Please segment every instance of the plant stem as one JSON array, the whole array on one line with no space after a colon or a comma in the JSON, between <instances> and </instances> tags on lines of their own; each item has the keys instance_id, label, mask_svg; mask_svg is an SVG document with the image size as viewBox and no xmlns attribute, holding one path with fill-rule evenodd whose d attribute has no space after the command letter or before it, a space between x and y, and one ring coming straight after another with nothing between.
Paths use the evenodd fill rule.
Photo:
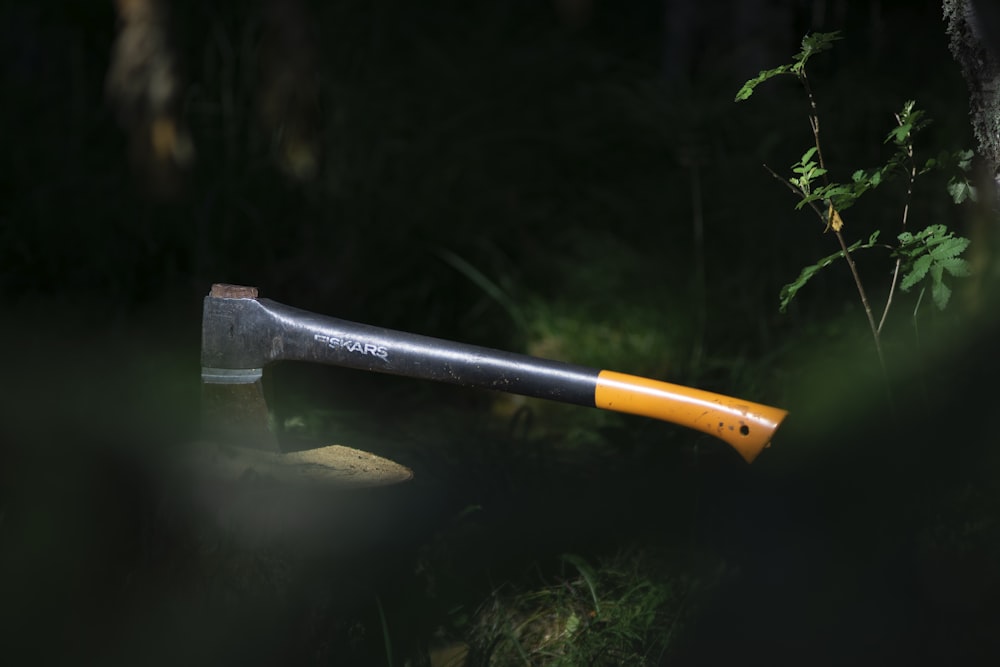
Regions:
<instances>
[{"instance_id":1,"label":"plant stem","mask_svg":"<svg viewBox=\"0 0 1000 667\"><path fill-rule=\"evenodd\" d=\"M880 365L888 387L888 372L881 344L880 335L880 327L875 323L874 315L853 259L841 232L835 230L835 234L842 250L853 277L868 320Z\"/></svg>"},{"instance_id":2,"label":"plant stem","mask_svg":"<svg viewBox=\"0 0 1000 667\"><path fill-rule=\"evenodd\" d=\"M901 228L904 232L907 224L909 207L912 197L913 187L917 173L917 169L914 157L912 140L907 139L906 151L910 166L909 177L902 215ZM890 286L889 294L886 301L882 316L878 325L878 331L880 334L887 317L888 313L891 306L896 287L898 283L902 259L901 257L897 257ZM898 125L903 126L903 121L899 114L894 114Z\"/></svg>"},{"instance_id":3,"label":"plant stem","mask_svg":"<svg viewBox=\"0 0 1000 667\"><path fill-rule=\"evenodd\" d=\"M869 323L876 351L887 389L889 385L888 373L880 338L880 325L876 324L873 312L855 263L840 230L834 229L835 234L851 272ZM809 121L813 133L819 166L825 171L826 167L820 139L820 128L817 104L807 78L804 66L799 76L807 95L810 106ZM829 185L829 177L825 172L822 177L825 184ZM823 220L827 222L823 213L813 206Z\"/></svg>"},{"instance_id":4,"label":"plant stem","mask_svg":"<svg viewBox=\"0 0 1000 667\"><path fill-rule=\"evenodd\" d=\"M801 71L800 78L805 89L810 106L809 121L814 137L814 142L817 149L817 156L820 167L826 169L819 134L820 133L818 110L817 105L808 80L804 66ZM824 181L828 183L828 178L824 174Z\"/></svg>"}]
</instances>

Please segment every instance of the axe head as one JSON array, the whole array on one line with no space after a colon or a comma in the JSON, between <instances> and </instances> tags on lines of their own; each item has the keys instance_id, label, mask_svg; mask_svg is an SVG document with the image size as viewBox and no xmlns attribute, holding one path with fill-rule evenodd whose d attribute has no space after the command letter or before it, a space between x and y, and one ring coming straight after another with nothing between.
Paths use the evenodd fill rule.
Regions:
<instances>
[{"instance_id":1,"label":"axe head","mask_svg":"<svg viewBox=\"0 0 1000 667\"><path fill-rule=\"evenodd\" d=\"M202 326L202 434L204 441L198 457L199 468L224 479L238 479L248 474L264 475L285 482L329 483L336 486L359 487L392 484L412 479L412 471L399 464L371 453L339 445L318 446L305 450L285 452L272 422L263 390L263 356L253 352L268 347L271 333L268 327L237 326L233 320L241 315L240 300L257 298L257 288L216 283L206 298ZM245 368L232 368L242 363L250 364ZM238 327L240 336L231 335Z\"/></svg>"}]
</instances>

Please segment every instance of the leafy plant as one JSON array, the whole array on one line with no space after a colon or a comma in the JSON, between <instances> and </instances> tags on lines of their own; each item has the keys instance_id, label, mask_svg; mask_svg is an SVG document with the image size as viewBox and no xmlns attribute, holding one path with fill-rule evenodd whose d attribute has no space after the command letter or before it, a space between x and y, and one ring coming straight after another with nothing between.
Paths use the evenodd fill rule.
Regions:
<instances>
[{"instance_id":1,"label":"leafy plant","mask_svg":"<svg viewBox=\"0 0 1000 667\"><path fill-rule=\"evenodd\" d=\"M825 228L824 232L832 231L841 249L803 268L797 279L781 288L779 307L782 313L805 284L822 269L842 258L847 262L866 315L882 370L887 374L880 336L897 286L904 291L929 281L934 302L941 310L947 306L952 291L944 282L945 273L955 278L970 275L968 263L960 257L969 245L969 239L957 237L942 224L934 224L915 234L906 230L915 179L935 168L951 168L956 174L948 181L947 190L956 203L976 199L977 194L967 175L971 168L972 151L946 152L919 165L914 152L914 135L931 122L912 100L905 102L901 110L894 114L896 125L887 133L884 143L893 145L895 150L882 166L854 170L849 181L832 181L823 154L817 105L807 74L806 65L810 57L831 48L841 37L839 32L807 34L791 63L762 72L742 86L735 98L737 102L748 99L759 85L780 75L793 74L803 86L809 103L808 118L814 142L791 167L792 176L785 178L766 165L769 172L798 196L797 210L809 205ZM865 194L894 178L905 178L906 190L896 247L878 242L882 230L876 229L867 239L848 244L844 234L845 225L843 214ZM888 248L895 263L886 301L877 321L852 253L873 248Z\"/></svg>"},{"instance_id":2,"label":"leafy plant","mask_svg":"<svg viewBox=\"0 0 1000 667\"><path fill-rule=\"evenodd\" d=\"M951 293L950 289L943 281L944 272L960 278L970 275L968 263L960 257L970 243L968 239L954 236L944 224L932 225L915 235L905 231L899 235L900 245L895 254L902 262L904 274L900 286L903 291L908 290L926 279L930 280L933 300L940 310L947 306Z\"/></svg>"}]
</instances>

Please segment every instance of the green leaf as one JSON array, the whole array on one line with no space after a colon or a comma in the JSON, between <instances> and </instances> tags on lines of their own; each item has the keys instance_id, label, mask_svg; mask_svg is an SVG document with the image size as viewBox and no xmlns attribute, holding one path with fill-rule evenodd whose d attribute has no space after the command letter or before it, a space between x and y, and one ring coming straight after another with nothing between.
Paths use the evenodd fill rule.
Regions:
<instances>
[{"instance_id":1,"label":"green leaf","mask_svg":"<svg viewBox=\"0 0 1000 667\"><path fill-rule=\"evenodd\" d=\"M830 49L835 41L842 39L840 31L825 33L818 33L808 34L803 38L801 50L793 59L795 63L792 67L793 71L797 74L801 73L807 60L814 54Z\"/></svg>"},{"instance_id":2,"label":"green leaf","mask_svg":"<svg viewBox=\"0 0 1000 667\"><path fill-rule=\"evenodd\" d=\"M947 306L952 292L948 286L944 284L939 270L932 275L932 297L939 310L944 310Z\"/></svg>"},{"instance_id":3,"label":"green leaf","mask_svg":"<svg viewBox=\"0 0 1000 667\"><path fill-rule=\"evenodd\" d=\"M911 100L905 102L901 111L896 116L898 120L898 127L892 129L886 136L885 143L892 141L897 145L902 147L910 144L912 134L922 129L930 124L930 120L924 119L924 111L915 108L915 101Z\"/></svg>"},{"instance_id":4,"label":"green leaf","mask_svg":"<svg viewBox=\"0 0 1000 667\"><path fill-rule=\"evenodd\" d=\"M892 129L888 134L885 140L885 143L892 141L897 144L905 144L909 136L912 127L913 126L907 123Z\"/></svg>"},{"instance_id":5,"label":"green leaf","mask_svg":"<svg viewBox=\"0 0 1000 667\"><path fill-rule=\"evenodd\" d=\"M751 97L756 87L761 84L777 76L792 72L792 65L784 65L768 70L763 70L754 78L747 81L736 94L735 101L738 102L743 101Z\"/></svg>"},{"instance_id":6,"label":"green leaf","mask_svg":"<svg viewBox=\"0 0 1000 667\"><path fill-rule=\"evenodd\" d=\"M840 31L827 33L814 33L803 38L801 51L793 57L793 63L780 66L772 69L760 71L757 76L744 83L735 96L736 103L750 98L757 86L777 76L790 73L801 76L806 62L812 55L829 49L834 41L841 39Z\"/></svg>"},{"instance_id":7,"label":"green leaf","mask_svg":"<svg viewBox=\"0 0 1000 667\"><path fill-rule=\"evenodd\" d=\"M811 146L802 156L797 164L805 164L811 160L818 151L818 146Z\"/></svg>"},{"instance_id":8,"label":"green leaf","mask_svg":"<svg viewBox=\"0 0 1000 667\"><path fill-rule=\"evenodd\" d=\"M816 195L825 200L831 200L838 209L848 207L856 198L854 195L857 189L852 185L837 183L831 183L815 190Z\"/></svg>"},{"instance_id":9,"label":"green leaf","mask_svg":"<svg viewBox=\"0 0 1000 667\"><path fill-rule=\"evenodd\" d=\"M975 152L971 150L965 150L963 151L957 151L954 155L957 160L958 167L963 171L967 172L971 170L972 160Z\"/></svg>"},{"instance_id":10,"label":"green leaf","mask_svg":"<svg viewBox=\"0 0 1000 667\"><path fill-rule=\"evenodd\" d=\"M941 261L939 264L946 272L955 277L967 277L971 275L971 269L969 264L966 260L959 258L953 258L953 259Z\"/></svg>"},{"instance_id":11,"label":"green leaf","mask_svg":"<svg viewBox=\"0 0 1000 667\"><path fill-rule=\"evenodd\" d=\"M970 243L969 239L962 237L957 237L949 236L949 237L936 241L934 247L931 248L930 253L937 261L954 258L966 250Z\"/></svg>"},{"instance_id":12,"label":"green leaf","mask_svg":"<svg viewBox=\"0 0 1000 667\"><path fill-rule=\"evenodd\" d=\"M966 178L961 178L956 176L951 178L948 182L946 188L954 203L960 204L967 200L974 202L978 202L978 193L976 187Z\"/></svg>"},{"instance_id":13,"label":"green leaf","mask_svg":"<svg viewBox=\"0 0 1000 667\"><path fill-rule=\"evenodd\" d=\"M790 302L801 288L819 271L832 263L839 258L844 257L844 251L840 251L823 258L813 265L804 267L797 278L792 282L782 287L779 296L779 312L785 313ZM862 246L862 242L858 241L847 248L848 252L852 252Z\"/></svg>"},{"instance_id":14,"label":"green leaf","mask_svg":"<svg viewBox=\"0 0 1000 667\"><path fill-rule=\"evenodd\" d=\"M959 256L968 248L970 241L963 237L957 237L942 224L934 224L915 234L907 232L900 233L897 237L900 243L894 254L903 261L903 276L899 287L905 291L926 280L930 280L933 300L939 309L944 309L950 300L951 290L944 282L945 273L953 277L964 277L972 274L968 262Z\"/></svg>"},{"instance_id":15,"label":"green leaf","mask_svg":"<svg viewBox=\"0 0 1000 667\"><path fill-rule=\"evenodd\" d=\"M907 291L922 280L923 280L931 266L933 259L929 254L924 254L917 259L910 267L909 272L905 274L901 282L900 286L902 290Z\"/></svg>"},{"instance_id":16,"label":"green leaf","mask_svg":"<svg viewBox=\"0 0 1000 667\"><path fill-rule=\"evenodd\" d=\"M786 313L788 305L800 289L805 286L809 279L823 267L818 264L803 268L797 278L792 282L782 287L779 296L779 312Z\"/></svg>"}]
</instances>

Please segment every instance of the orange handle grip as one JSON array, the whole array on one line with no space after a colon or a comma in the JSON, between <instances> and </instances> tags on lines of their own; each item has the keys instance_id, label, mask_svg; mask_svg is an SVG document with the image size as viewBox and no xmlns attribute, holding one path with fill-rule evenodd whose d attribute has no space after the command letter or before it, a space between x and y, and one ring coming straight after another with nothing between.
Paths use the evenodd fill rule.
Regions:
<instances>
[{"instance_id":1,"label":"orange handle grip","mask_svg":"<svg viewBox=\"0 0 1000 667\"><path fill-rule=\"evenodd\" d=\"M698 430L720 438L739 452L748 463L753 461L764 448L768 447L775 431L788 413L784 410L702 390L602 369L598 376L594 399L597 408L655 418Z\"/></svg>"}]
</instances>

